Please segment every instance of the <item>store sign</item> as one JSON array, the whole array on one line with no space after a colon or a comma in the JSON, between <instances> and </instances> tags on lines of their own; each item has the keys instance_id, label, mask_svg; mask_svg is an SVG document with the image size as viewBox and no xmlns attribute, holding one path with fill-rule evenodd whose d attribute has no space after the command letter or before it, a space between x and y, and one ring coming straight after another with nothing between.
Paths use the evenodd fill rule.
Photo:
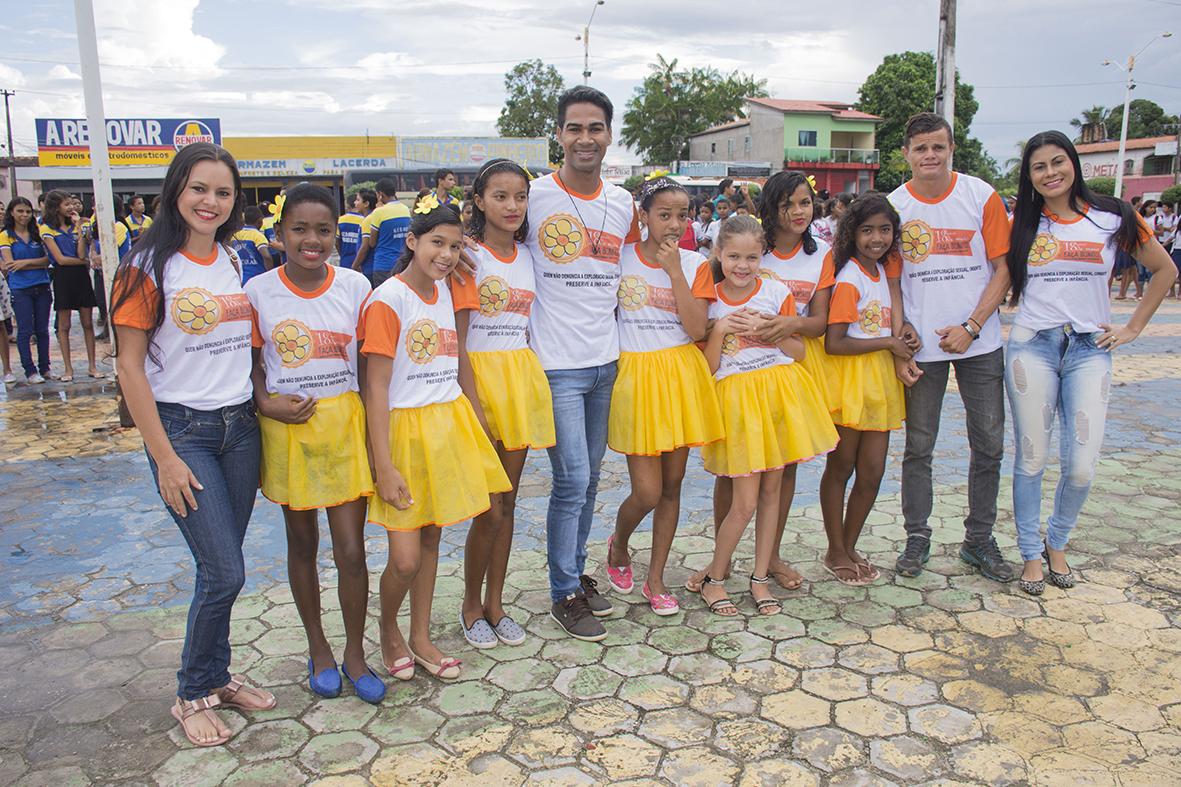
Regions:
<instances>
[{"instance_id":1,"label":"store sign","mask_svg":"<svg viewBox=\"0 0 1181 787\"><path fill-rule=\"evenodd\" d=\"M677 174L684 176L695 177L725 177L727 173L728 162L695 161L691 160L689 161L680 161L678 164L678 170Z\"/></svg>"},{"instance_id":2,"label":"store sign","mask_svg":"<svg viewBox=\"0 0 1181 787\"><path fill-rule=\"evenodd\" d=\"M397 159L390 157L361 157L351 158L334 158L252 159L238 158L237 162L240 175L244 177L306 177L341 176L352 170L381 169L397 169Z\"/></svg>"},{"instance_id":3,"label":"store sign","mask_svg":"<svg viewBox=\"0 0 1181 787\"><path fill-rule=\"evenodd\" d=\"M548 163L548 143L545 138L435 137L401 137L398 141L399 156L402 168L409 170L429 170L441 167L465 168L478 167L490 159L506 158L535 170L545 168Z\"/></svg>"},{"instance_id":4,"label":"store sign","mask_svg":"<svg viewBox=\"0 0 1181 787\"><path fill-rule=\"evenodd\" d=\"M153 119L137 118L133 119L107 119L106 124L107 143L111 165L167 165L181 148L195 142L221 143L220 120L211 118L197 119ZM79 119L35 119L38 144L38 157L40 166L89 166L90 160L88 121Z\"/></svg>"}]
</instances>

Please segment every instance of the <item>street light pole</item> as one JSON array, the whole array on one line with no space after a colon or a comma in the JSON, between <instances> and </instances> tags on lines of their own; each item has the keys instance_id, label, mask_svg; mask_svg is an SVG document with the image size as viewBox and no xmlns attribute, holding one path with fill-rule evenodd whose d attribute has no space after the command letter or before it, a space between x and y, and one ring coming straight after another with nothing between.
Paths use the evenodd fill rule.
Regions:
<instances>
[{"instance_id":1,"label":"street light pole","mask_svg":"<svg viewBox=\"0 0 1181 787\"><path fill-rule=\"evenodd\" d=\"M7 136L7 143L9 163L8 172L10 191L10 200L16 197L15 154L12 132L12 126L9 103L10 97L14 96L16 92L5 89L0 91L4 99Z\"/></svg>"},{"instance_id":2,"label":"street light pole","mask_svg":"<svg viewBox=\"0 0 1181 787\"><path fill-rule=\"evenodd\" d=\"M1126 152L1127 134L1129 121L1131 93L1135 86L1133 76L1136 58L1144 52L1157 39L1153 38L1137 52L1128 57L1126 68L1111 60L1104 60L1102 65L1113 65L1126 72L1126 86L1119 148L1114 192L1114 196L1119 199L1122 195L1122 187L1125 167L1124 158ZM1168 38L1172 36L1172 32L1162 32L1158 38Z\"/></svg>"},{"instance_id":3,"label":"street light pole","mask_svg":"<svg viewBox=\"0 0 1181 787\"><path fill-rule=\"evenodd\" d=\"M597 7L605 4L605 0L596 0L595 4L592 8L592 12L582 34L577 36L575 40L581 40L584 45L584 59L583 84L589 84L591 73L589 65L589 33Z\"/></svg>"}]
</instances>

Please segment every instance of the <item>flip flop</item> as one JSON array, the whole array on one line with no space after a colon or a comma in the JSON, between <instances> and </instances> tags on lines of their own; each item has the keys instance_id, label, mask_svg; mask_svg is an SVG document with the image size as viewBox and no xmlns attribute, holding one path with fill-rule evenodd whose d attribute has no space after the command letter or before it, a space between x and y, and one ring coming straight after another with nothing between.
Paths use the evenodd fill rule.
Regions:
<instances>
[{"instance_id":1,"label":"flip flop","mask_svg":"<svg viewBox=\"0 0 1181 787\"><path fill-rule=\"evenodd\" d=\"M867 581L862 579L860 571L856 566L841 566L835 569L822 562L821 565L824 570L840 583L848 586L857 587L861 587L867 584ZM846 579L840 576L836 571L851 571L855 573L857 577L856 579Z\"/></svg>"},{"instance_id":2,"label":"flip flop","mask_svg":"<svg viewBox=\"0 0 1181 787\"><path fill-rule=\"evenodd\" d=\"M95 379L107 379L108 375L102 372L96 373L88 373L88 377Z\"/></svg>"},{"instance_id":3,"label":"flip flop","mask_svg":"<svg viewBox=\"0 0 1181 787\"><path fill-rule=\"evenodd\" d=\"M872 583L881 577L880 571L867 560L865 562L855 561L859 575L865 574L865 579L867 583Z\"/></svg>"},{"instance_id":4,"label":"flip flop","mask_svg":"<svg viewBox=\"0 0 1181 787\"><path fill-rule=\"evenodd\" d=\"M74 378L72 374L70 375L62 375L56 378L59 382L72 382Z\"/></svg>"}]
</instances>

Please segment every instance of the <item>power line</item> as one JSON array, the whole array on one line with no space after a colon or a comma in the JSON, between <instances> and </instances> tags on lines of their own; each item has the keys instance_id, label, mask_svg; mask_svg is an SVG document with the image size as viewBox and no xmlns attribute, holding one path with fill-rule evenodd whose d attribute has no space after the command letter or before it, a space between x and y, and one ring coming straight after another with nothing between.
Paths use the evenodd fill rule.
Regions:
<instances>
[{"instance_id":1,"label":"power line","mask_svg":"<svg viewBox=\"0 0 1181 787\"><path fill-rule=\"evenodd\" d=\"M263 72L308 71L321 71L339 69L370 71L376 68L372 66L365 66L352 63L337 65L293 66L232 66L216 65L215 68L226 71ZM466 61L439 63L418 63L398 64L397 69L432 68L483 65L515 64L521 61L517 58L504 60ZM124 64L100 62L100 66L122 69L145 69L192 70L196 66L190 65L162 65ZM81 65L76 61L55 60L12 56L0 56L0 61L37 63L59 65ZM581 56L574 55L540 58L546 61L576 59Z\"/></svg>"}]
</instances>

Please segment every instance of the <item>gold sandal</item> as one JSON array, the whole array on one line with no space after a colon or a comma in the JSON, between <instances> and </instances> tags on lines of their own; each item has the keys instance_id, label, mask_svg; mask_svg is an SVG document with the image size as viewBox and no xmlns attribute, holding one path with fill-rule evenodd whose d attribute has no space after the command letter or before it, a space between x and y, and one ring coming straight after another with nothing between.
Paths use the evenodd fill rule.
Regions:
<instances>
[{"instance_id":1,"label":"gold sandal","mask_svg":"<svg viewBox=\"0 0 1181 787\"><path fill-rule=\"evenodd\" d=\"M196 714L213 710L222 704L220 699L214 694L206 697L191 701L185 701L178 697L171 709L171 715L176 719L189 742L195 746L202 747L211 747L223 745L230 740L233 734L220 735L214 739L207 741L199 740L189 728L187 722Z\"/></svg>"}]
</instances>

